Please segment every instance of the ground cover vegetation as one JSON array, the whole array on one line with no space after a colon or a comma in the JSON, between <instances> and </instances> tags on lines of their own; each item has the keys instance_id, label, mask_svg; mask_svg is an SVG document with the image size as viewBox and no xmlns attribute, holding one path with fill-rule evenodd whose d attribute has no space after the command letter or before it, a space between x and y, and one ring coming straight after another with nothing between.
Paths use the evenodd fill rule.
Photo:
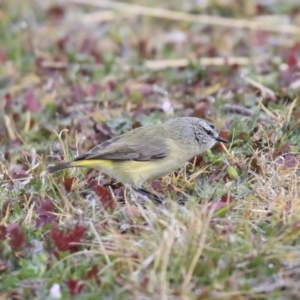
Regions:
<instances>
[{"instance_id":1,"label":"ground cover vegetation","mask_svg":"<svg viewBox=\"0 0 300 300\"><path fill-rule=\"evenodd\" d=\"M300 299L300 225L299 221L300 201L299 138L300 112L299 102L300 80L300 7L298 1L260 0L236 1L232 0L198 1L130 1L124 2L81 0L55 1L12 0L0 2L0 286L0 299L293 299ZM232 141L227 145L217 144L212 150L192 160L179 170L149 184L148 188L165 195L165 205L157 205L145 199L136 199L119 183L97 170L71 169L50 175L46 173L46 166L67 160L110 138L139 126L163 122L175 116L195 116L213 121L223 137Z\"/></svg>"}]
</instances>

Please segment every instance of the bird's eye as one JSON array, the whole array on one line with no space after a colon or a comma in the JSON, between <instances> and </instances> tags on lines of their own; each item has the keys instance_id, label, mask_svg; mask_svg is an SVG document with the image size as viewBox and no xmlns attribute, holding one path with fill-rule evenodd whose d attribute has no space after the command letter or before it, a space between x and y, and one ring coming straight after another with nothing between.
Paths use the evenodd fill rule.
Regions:
<instances>
[{"instance_id":1,"label":"bird's eye","mask_svg":"<svg viewBox=\"0 0 300 300\"><path fill-rule=\"evenodd\" d=\"M204 128L205 132L210 136L214 135L213 134L213 132L211 130L207 129Z\"/></svg>"}]
</instances>

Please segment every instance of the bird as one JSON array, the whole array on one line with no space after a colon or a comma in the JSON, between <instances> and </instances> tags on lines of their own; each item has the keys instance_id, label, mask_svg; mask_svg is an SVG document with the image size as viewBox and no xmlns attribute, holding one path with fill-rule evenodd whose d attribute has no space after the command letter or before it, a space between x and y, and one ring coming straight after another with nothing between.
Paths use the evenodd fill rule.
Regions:
<instances>
[{"instance_id":1,"label":"bird","mask_svg":"<svg viewBox=\"0 0 300 300\"><path fill-rule=\"evenodd\" d=\"M168 174L181 167L184 163L192 158L201 154L213 147L216 142L228 143L227 140L219 136L213 123L203 119L194 117L177 117L169 120L164 123L139 127L103 142L93 148L89 151L74 158L73 160L48 167L48 172L52 173L69 168L76 167L99 168L105 173L123 184L131 186L135 191L146 192L142 187L145 182L160 178Z\"/></svg>"}]
</instances>

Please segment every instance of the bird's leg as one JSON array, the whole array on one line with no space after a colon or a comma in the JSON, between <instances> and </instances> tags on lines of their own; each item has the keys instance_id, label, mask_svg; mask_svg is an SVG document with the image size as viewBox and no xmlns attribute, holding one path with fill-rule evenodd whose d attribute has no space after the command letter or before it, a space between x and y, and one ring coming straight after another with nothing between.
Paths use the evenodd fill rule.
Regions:
<instances>
[{"instance_id":1,"label":"bird's leg","mask_svg":"<svg viewBox=\"0 0 300 300\"><path fill-rule=\"evenodd\" d=\"M155 194L150 192L143 188L138 188L140 189L133 188L134 190L135 191L140 194L146 196L157 204L163 204L164 200L162 198Z\"/></svg>"}]
</instances>

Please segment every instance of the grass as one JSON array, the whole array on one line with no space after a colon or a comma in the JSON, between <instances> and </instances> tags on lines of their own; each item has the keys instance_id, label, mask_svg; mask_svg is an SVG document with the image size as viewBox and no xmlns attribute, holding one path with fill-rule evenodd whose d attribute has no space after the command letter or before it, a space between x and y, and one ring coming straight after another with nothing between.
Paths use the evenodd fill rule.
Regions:
<instances>
[{"instance_id":1,"label":"grass","mask_svg":"<svg viewBox=\"0 0 300 300\"><path fill-rule=\"evenodd\" d=\"M17 1L4 1L0 7L0 34L3 38L0 47L0 93L1 97L0 144L0 299L290 299L298 299L300 270L299 225L300 196L299 181L299 38L296 18L299 12L293 2L274 1L274 6L253 1L245 7L230 0L225 9L219 0L200 7L195 4L148 2L106 2L106 11L99 11L94 6L74 4L75 0L58 3L25 0L21 4ZM202 156L192 160L172 174L149 184L148 188L165 195L165 204L158 206L146 199L141 199L98 170L70 169L51 176L45 172L48 165L69 159L112 137L127 131L132 127L162 122L173 116L195 116L214 121L222 136L232 142L227 146L217 145ZM291 21L289 26L273 26L273 21L283 17ZM196 13L215 16L195 21ZM268 14L268 20L256 23ZM139 7L133 14L133 4ZM160 18L152 15L160 12Z\"/></svg>"}]
</instances>

